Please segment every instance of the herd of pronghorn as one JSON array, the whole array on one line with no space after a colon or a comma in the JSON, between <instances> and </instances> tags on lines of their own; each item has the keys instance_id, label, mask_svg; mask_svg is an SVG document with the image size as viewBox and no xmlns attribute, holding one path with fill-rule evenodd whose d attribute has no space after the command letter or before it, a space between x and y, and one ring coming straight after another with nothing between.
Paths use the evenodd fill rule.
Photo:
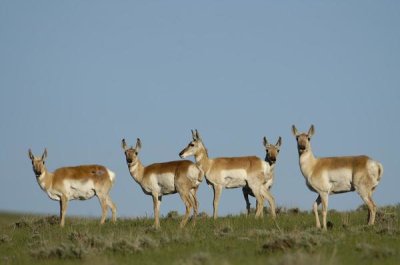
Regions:
<instances>
[{"instance_id":1,"label":"herd of pronghorn","mask_svg":"<svg viewBox=\"0 0 400 265\"><path fill-rule=\"evenodd\" d=\"M192 134L192 139L187 146L178 154L182 159L193 155L195 162L187 160L182 160L160 163L156 163L146 166L142 164L138 156L141 148L141 142L138 138L135 146L129 147L123 138L122 145L129 171L132 177L141 187L144 193L152 196L154 209L155 227L160 228L159 213L161 200L163 195L178 193L185 204L186 212L180 224L182 228L187 223L191 210L195 221L199 206L197 195L198 188L204 177L213 190L214 194L213 205L213 216L215 220L218 215L218 208L220 196L223 188L242 188L248 214L250 209L249 195L254 196L257 202L255 217L263 217L264 199L269 202L272 219L276 219L275 201L270 191L274 178L274 171L277 158L282 143L281 136L275 145L269 143L264 136L263 142L266 152L266 156L264 160L254 156L209 158L208 152L199 133L196 129ZM328 198L329 194L342 193L352 191L356 191L369 208L368 224L374 225L377 208L372 198L372 193L379 182L383 173L382 164L366 156L325 157L321 158L315 157L312 151L310 141L314 133L313 124L307 133L299 133L293 124L292 133L296 137L300 169L306 181L307 188L319 194L313 205L317 228L321 228L318 212L318 207L322 202L322 228L327 229L327 220ZM116 207L109 194L115 179L115 174L106 167L99 165L84 165L73 167L62 167L53 172L48 172L45 163L47 152L46 148L41 157L35 157L29 149L29 154L38 183L51 199L60 201L60 225L65 226L65 216L69 200L77 199L84 200L97 195L102 209L101 225L105 222L108 206L112 210L112 222L116 222Z\"/></svg>"}]
</instances>

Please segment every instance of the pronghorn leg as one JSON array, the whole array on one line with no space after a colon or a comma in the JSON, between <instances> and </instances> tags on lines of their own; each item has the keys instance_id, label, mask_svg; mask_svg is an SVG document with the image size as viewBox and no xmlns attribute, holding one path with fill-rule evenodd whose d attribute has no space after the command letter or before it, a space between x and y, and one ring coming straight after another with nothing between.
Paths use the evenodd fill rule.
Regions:
<instances>
[{"instance_id":1,"label":"pronghorn leg","mask_svg":"<svg viewBox=\"0 0 400 265\"><path fill-rule=\"evenodd\" d=\"M369 216L369 223L370 225L374 225L375 221L376 211L377 211L377 207L375 203L372 198L372 191L371 194L368 196L370 203L371 201L372 207L370 211L372 213Z\"/></svg>"},{"instance_id":2,"label":"pronghorn leg","mask_svg":"<svg viewBox=\"0 0 400 265\"><path fill-rule=\"evenodd\" d=\"M317 228L321 228L321 226L318 213L318 207L321 203L321 197L319 194L313 205L313 209L316 221L316 226Z\"/></svg>"},{"instance_id":3,"label":"pronghorn leg","mask_svg":"<svg viewBox=\"0 0 400 265\"><path fill-rule=\"evenodd\" d=\"M111 208L112 214L112 222L115 223L116 221L116 210L117 212L116 206L111 199L112 198L108 195L106 198L106 200L107 206Z\"/></svg>"},{"instance_id":4,"label":"pronghorn leg","mask_svg":"<svg viewBox=\"0 0 400 265\"><path fill-rule=\"evenodd\" d=\"M258 190L256 191L253 189L252 191L254 195L256 198L256 212L255 216L256 218L260 218L263 217L264 199L263 195Z\"/></svg>"},{"instance_id":5,"label":"pronghorn leg","mask_svg":"<svg viewBox=\"0 0 400 265\"><path fill-rule=\"evenodd\" d=\"M217 219L218 215L218 208L220 197L222 190L222 186L218 185L213 185L214 192L213 209L213 218L216 219Z\"/></svg>"},{"instance_id":6,"label":"pronghorn leg","mask_svg":"<svg viewBox=\"0 0 400 265\"><path fill-rule=\"evenodd\" d=\"M159 214L161 199L161 195L160 197L157 193L153 193L152 195L153 199L154 217L155 218L154 227L157 229L161 228L160 227Z\"/></svg>"},{"instance_id":7,"label":"pronghorn leg","mask_svg":"<svg viewBox=\"0 0 400 265\"><path fill-rule=\"evenodd\" d=\"M250 215L251 205L249 199L249 192L248 187L243 187L242 189L243 195L246 203L247 215L245 216L249 216Z\"/></svg>"},{"instance_id":8,"label":"pronghorn leg","mask_svg":"<svg viewBox=\"0 0 400 265\"><path fill-rule=\"evenodd\" d=\"M107 214L108 207L107 206L107 201L105 196L101 195L102 196L98 196L99 200L102 210L102 215L101 219L100 224L104 224Z\"/></svg>"},{"instance_id":9,"label":"pronghorn leg","mask_svg":"<svg viewBox=\"0 0 400 265\"><path fill-rule=\"evenodd\" d=\"M363 201L364 201L368 208L368 225L373 225L375 221L376 210L376 206L372 199L371 195L365 194L366 192L364 193L360 193L360 195Z\"/></svg>"},{"instance_id":10,"label":"pronghorn leg","mask_svg":"<svg viewBox=\"0 0 400 265\"><path fill-rule=\"evenodd\" d=\"M185 194L180 194L183 201L185 205L185 214L180 224L181 229L182 228L186 225L187 221L188 221L192 206L190 195L189 193Z\"/></svg>"},{"instance_id":11,"label":"pronghorn leg","mask_svg":"<svg viewBox=\"0 0 400 265\"><path fill-rule=\"evenodd\" d=\"M271 193L270 194L269 190L265 190L263 196L267 199L270 206L270 208L272 219L276 219L276 209L275 200Z\"/></svg>"},{"instance_id":12,"label":"pronghorn leg","mask_svg":"<svg viewBox=\"0 0 400 265\"><path fill-rule=\"evenodd\" d=\"M190 190L190 196L192 199L193 213L193 217L192 217L194 225L196 223L196 219L198 214L199 204L198 200L197 199L197 188L194 188Z\"/></svg>"},{"instance_id":13,"label":"pronghorn leg","mask_svg":"<svg viewBox=\"0 0 400 265\"><path fill-rule=\"evenodd\" d=\"M326 230L327 230L327 219L328 201L328 193L324 192L320 194L322 205L322 215L323 229Z\"/></svg>"},{"instance_id":14,"label":"pronghorn leg","mask_svg":"<svg viewBox=\"0 0 400 265\"><path fill-rule=\"evenodd\" d=\"M63 227L64 227L65 223L65 219L66 211L68 207L68 201L67 199L63 194L60 199L60 226Z\"/></svg>"},{"instance_id":15,"label":"pronghorn leg","mask_svg":"<svg viewBox=\"0 0 400 265\"><path fill-rule=\"evenodd\" d=\"M376 205L372 199L372 189L367 190L369 189L368 188L362 185L358 185L360 186L356 186L355 188L357 192L368 207L368 225L373 225L375 221L376 211L377 208Z\"/></svg>"}]
</instances>

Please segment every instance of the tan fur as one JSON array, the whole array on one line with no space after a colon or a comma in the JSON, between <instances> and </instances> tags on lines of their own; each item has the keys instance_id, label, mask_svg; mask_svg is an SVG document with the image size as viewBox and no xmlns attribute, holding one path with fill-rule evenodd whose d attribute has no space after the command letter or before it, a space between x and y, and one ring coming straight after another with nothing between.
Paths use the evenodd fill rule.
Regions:
<instances>
[{"instance_id":1,"label":"tan fur","mask_svg":"<svg viewBox=\"0 0 400 265\"><path fill-rule=\"evenodd\" d=\"M81 166L67 167L63 167L58 169L54 171L53 176L54 174L53 181L53 185L56 185L66 179L86 181L90 179L94 181L95 184L106 184L110 183L110 177L107 171L106 167L99 165L79 165Z\"/></svg>"},{"instance_id":2,"label":"tan fur","mask_svg":"<svg viewBox=\"0 0 400 265\"><path fill-rule=\"evenodd\" d=\"M109 193L113 185L113 181L112 176L109 175L109 171L106 167L99 165L84 165L72 167L63 167L58 169L53 172L48 172L44 164L47 154L47 149L41 158L33 156L32 152L29 149L29 156L32 161L33 168L37 178L37 180L42 189L47 192L50 198L56 200L60 200L60 225L63 227L65 223L65 217L68 201L75 198L70 194L72 188L74 192L82 193L88 197L79 197L79 199L87 199L94 196L98 196L102 209L101 225L105 222L107 211L107 207L110 207L112 211L112 221L116 222L116 208L109 195ZM90 182L93 182L93 187L85 185Z\"/></svg>"},{"instance_id":3,"label":"tan fur","mask_svg":"<svg viewBox=\"0 0 400 265\"><path fill-rule=\"evenodd\" d=\"M275 177L275 168L276 162L280 149L282 142L282 141L281 137L279 137L277 142L274 146L274 144L269 144L265 136L263 139L263 144L265 148L266 153L265 160L267 162L270 164L270 168L269 177L270 181L263 185L263 189L268 191L272 187L273 181ZM248 186L242 188L243 195L246 203L247 215L249 215L250 214L251 206L249 199L249 195L254 197L254 195L252 191ZM266 197L268 201L271 201L271 212L272 210L275 214L275 201L271 194L269 192L270 198ZM263 194L267 196L268 196L268 193L264 191Z\"/></svg>"},{"instance_id":4,"label":"tan fur","mask_svg":"<svg viewBox=\"0 0 400 265\"><path fill-rule=\"evenodd\" d=\"M364 171L366 175L366 165L370 158L366 156L346 156L344 157L331 157L319 158L313 168L312 176L317 176L321 175L321 172L325 170L338 170L344 168L348 168L355 172L362 172Z\"/></svg>"},{"instance_id":5,"label":"tan fur","mask_svg":"<svg viewBox=\"0 0 400 265\"><path fill-rule=\"evenodd\" d=\"M263 217L264 200L266 197L270 204L272 217L275 218L275 202L269 191L269 189L273 182L273 174L268 174L270 171L270 166L259 158L254 156L240 157L226 157L210 159L206 148L203 143L197 130L194 132L192 131L193 140L180 153L181 159L193 155L199 168L204 172L208 183L212 186L214 192L213 209L213 216L215 220L218 216L218 207L221 193L223 188L245 188L243 192L254 195L257 200L257 204L256 217ZM264 185L270 185L267 187Z\"/></svg>"},{"instance_id":6,"label":"tan fur","mask_svg":"<svg viewBox=\"0 0 400 265\"><path fill-rule=\"evenodd\" d=\"M260 173L262 173L262 164L261 166L262 161L261 159L255 156L246 156L244 157L225 157L215 158L211 160L212 162L212 166L209 171L209 174L216 174L222 170L227 170L242 169L246 170L247 174L252 175L256 175Z\"/></svg>"},{"instance_id":7,"label":"tan fur","mask_svg":"<svg viewBox=\"0 0 400 265\"><path fill-rule=\"evenodd\" d=\"M310 140L314 133L314 126L311 126L308 133L299 133L293 124L292 130L293 134L296 138L298 147L300 168L303 175L305 177L307 186L313 191L317 192L319 195L314 204L313 209L316 220L316 225L319 229L321 227L318 214L318 205L322 203L323 227L326 230L326 219L328 203L328 194L356 191L367 205L369 209L369 217L368 224L374 224L377 207L372 199L372 193L379 182L383 173L383 166L378 162L366 156L354 156L334 157L316 158L313 153L311 147Z\"/></svg>"},{"instance_id":8,"label":"tan fur","mask_svg":"<svg viewBox=\"0 0 400 265\"><path fill-rule=\"evenodd\" d=\"M128 148L124 139L122 141L122 147L125 153L126 159L130 173L133 178L141 187L144 193L153 196L153 201L155 222L154 224L156 228L160 228L159 215L159 210L162 196L165 195L179 193L179 194L185 205L186 209L185 215L182 220L180 226L184 227L188 221L191 210L193 209L193 220L194 224L198 211L197 189L202 180L203 172L192 162L187 160L183 161L175 161L160 163L155 163L144 167L138 157L138 154L141 148L141 142L139 138L135 147Z\"/></svg>"}]
</instances>

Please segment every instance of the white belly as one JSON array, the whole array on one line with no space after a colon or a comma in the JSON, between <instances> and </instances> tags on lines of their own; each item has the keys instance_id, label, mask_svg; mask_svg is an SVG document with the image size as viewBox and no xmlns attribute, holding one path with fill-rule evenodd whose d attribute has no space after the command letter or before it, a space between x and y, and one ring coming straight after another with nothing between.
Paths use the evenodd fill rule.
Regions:
<instances>
[{"instance_id":1,"label":"white belly","mask_svg":"<svg viewBox=\"0 0 400 265\"><path fill-rule=\"evenodd\" d=\"M329 171L328 180L329 178L330 188L330 192L335 193L339 193L351 191L353 190L352 179L352 170L350 169L339 169L337 170Z\"/></svg>"},{"instance_id":2,"label":"white belly","mask_svg":"<svg viewBox=\"0 0 400 265\"><path fill-rule=\"evenodd\" d=\"M160 194L169 194L174 193L176 192L174 180L174 174L170 173L165 173L167 174L161 174L156 176L156 184Z\"/></svg>"},{"instance_id":3,"label":"white belly","mask_svg":"<svg viewBox=\"0 0 400 265\"><path fill-rule=\"evenodd\" d=\"M89 199L95 195L95 189L94 184L92 180L84 181L64 180L64 183L68 200L72 200L77 199L84 200Z\"/></svg>"},{"instance_id":4,"label":"white belly","mask_svg":"<svg viewBox=\"0 0 400 265\"><path fill-rule=\"evenodd\" d=\"M236 169L234 170L225 170L221 171L221 177L223 181L223 186L226 188L233 188L242 187L246 186L247 173L246 170L242 169Z\"/></svg>"}]
</instances>

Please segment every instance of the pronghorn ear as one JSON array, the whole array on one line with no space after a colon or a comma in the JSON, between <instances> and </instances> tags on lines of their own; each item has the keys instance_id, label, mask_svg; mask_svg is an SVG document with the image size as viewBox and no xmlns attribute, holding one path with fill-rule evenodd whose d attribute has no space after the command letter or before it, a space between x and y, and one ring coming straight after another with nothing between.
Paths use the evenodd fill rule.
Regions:
<instances>
[{"instance_id":1,"label":"pronghorn ear","mask_svg":"<svg viewBox=\"0 0 400 265\"><path fill-rule=\"evenodd\" d=\"M136 146L135 148L136 152L139 152L142 146L141 141L138 137L137 139Z\"/></svg>"},{"instance_id":2,"label":"pronghorn ear","mask_svg":"<svg viewBox=\"0 0 400 265\"><path fill-rule=\"evenodd\" d=\"M121 145L123 150L126 150L128 148L126 143L125 139L122 139L122 141Z\"/></svg>"},{"instance_id":3,"label":"pronghorn ear","mask_svg":"<svg viewBox=\"0 0 400 265\"><path fill-rule=\"evenodd\" d=\"M298 135L298 131L296 127L294 126L296 125L292 125L292 133L295 137L296 136Z\"/></svg>"},{"instance_id":4,"label":"pronghorn ear","mask_svg":"<svg viewBox=\"0 0 400 265\"><path fill-rule=\"evenodd\" d=\"M34 156L30 148L28 151L29 158L32 160L34 160Z\"/></svg>"},{"instance_id":5,"label":"pronghorn ear","mask_svg":"<svg viewBox=\"0 0 400 265\"><path fill-rule=\"evenodd\" d=\"M268 143L268 141L266 137L264 135L263 139L263 143L264 147L267 147Z\"/></svg>"},{"instance_id":6,"label":"pronghorn ear","mask_svg":"<svg viewBox=\"0 0 400 265\"><path fill-rule=\"evenodd\" d=\"M315 131L314 126L315 125L311 125L311 126L308 132L308 136L311 137L313 136Z\"/></svg>"},{"instance_id":7,"label":"pronghorn ear","mask_svg":"<svg viewBox=\"0 0 400 265\"><path fill-rule=\"evenodd\" d=\"M195 131L191 130L192 134L192 137L195 142L197 140L196 133Z\"/></svg>"},{"instance_id":8,"label":"pronghorn ear","mask_svg":"<svg viewBox=\"0 0 400 265\"><path fill-rule=\"evenodd\" d=\"M278 140L276 144L277 147L280 147L282 143L282 138L279 136Z\"/></svg>"},{"instance_id":9,"label":"pronghorn ear","mask_svg":"<svg viewBox=\"0 0 400 265\"><path fill-rule=\"evenodd\" d=\"M196 138L199 140L202 140L200 135L197 129L195 130L196 134Z\"/></svg>"},{"instance_id":10,"label":"pronghorn ear","mask_svg":"<svg viewBox=\"0 0 400 265\"><path fill-rule=\"evenodd\" d=\"M47 157L47 147L46 149L45 147L44 152L42 156L42 160L45 160Z\"/></svg>"}]
</instances>

